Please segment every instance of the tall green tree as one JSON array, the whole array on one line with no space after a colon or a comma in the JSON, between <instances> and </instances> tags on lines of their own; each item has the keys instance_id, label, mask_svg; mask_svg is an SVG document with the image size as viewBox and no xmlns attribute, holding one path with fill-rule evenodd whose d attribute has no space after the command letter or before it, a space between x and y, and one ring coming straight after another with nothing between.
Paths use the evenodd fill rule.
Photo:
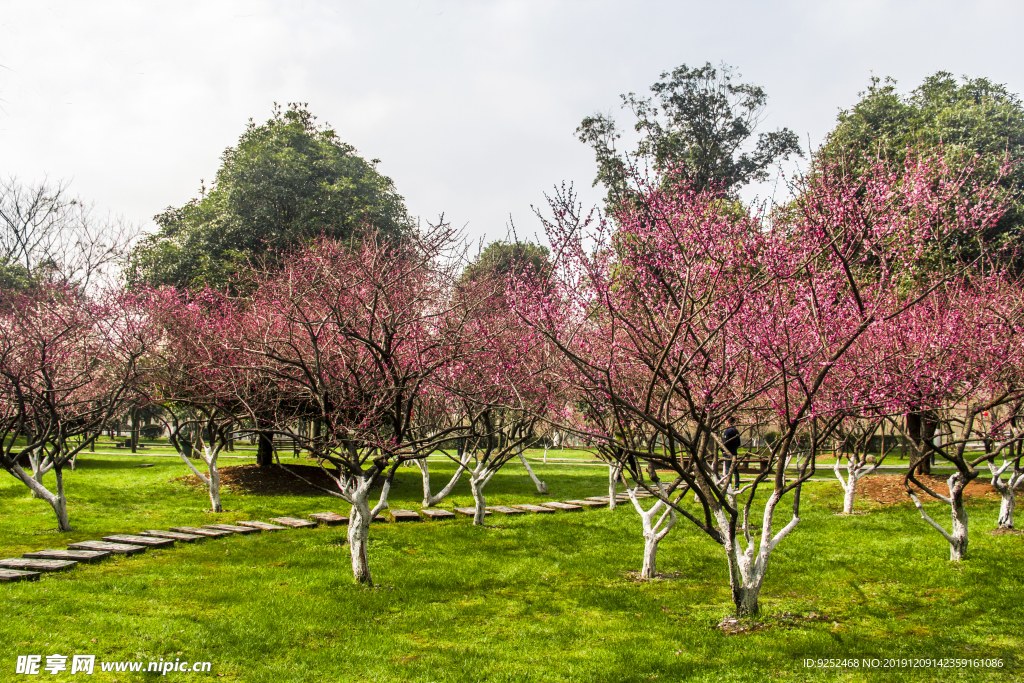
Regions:
<instances>
[{"instance_id":1,"label":"tall green tree","mask_svg":"<svg viewBox=\"0 0 1024 683\"><path fill-rule=\"evenodd\" d=\"M126 275L131 284L190 286L201 285L224 286L232 274L255 258L273 259L276 253L319 236L350 240L356 229L369 225L382 233L399 235L411 229L412 222L392 180L376 171L377 159L368 162L356 154L355 147L341 141L333 129L319 125L304 104L291 103L284 110L276 104L271 118L260 126L251 120L236 145L225 150L214 184L182 207L170 207L154 218L160 230L145 239L135 251Z\"/></svg>"},{"instance_id":2,"label":"tall green tree","mask_svg":"<svg viewBox=\"0 0 1024 683\"><path fill-rule=\"evenodd\" d=\"M472 281L484 275L507 275L515 270L530 268L536 274L543 273L549 263L549 251L546 247L526 241L518 241L510 242L497 240L488 244L464 270L461 279L465 281Z\"/></svg>"},{"instance_id":3,"label":"tall green tree","mask_svg":"<svg viewBox=\"0 0 1024 683\"><path fill-rule=\"evenodd\" d=\"M940 71L924 79L921 85L907 94L899 93L895 79L872 77L867 91L859 93L860 100L850 108L840 111L836 126L816 155L814 166L820 168L827 163L841 163L848 172L861 173L867 158L875 157L902 163L908 154L941 150L947 158L959 163L982 163L990 179L995 177L1004 158L1008 157L1013 167L1000 183L1010 195L1008 211L984 239L989 244L1019 244L1024 230L1024 203L1019 192L1024 180L1024 110L1019 96L984 77L956 79L950 72ZM970 259L978 254L969 248L959 255Z\"/></svg>"},{"instance_id":4,"label":"tall green tree","mask_svg":"<svg viewBox=\"0 0 1024 683\"><path fill-rule=\"evenodd\" d=\"M724 64L714 67L710 62L696 69L682 65L670 72L662 73L660 81L650 87L654 97L645 98L629 93L621 96L623 108L630 109L635 119L634 128L641 136L637 148L626 156L615 146L621 135L613 117L601 113L585 118L576 131L577 138L594 148L598 169L593 185L602 184L607 190L606 206L610 209L627 199L635 192L630 176L630 163L645 163L665 177L681 175L694 189L716 188L732 195L745 184L768 178L768 167L777 161L802 154L796 134L787 128L759 134L751 146L751 139L767 104L767 95L761 87L736 81L740 76L733 67Z\"/></svg>"}]
</instances>

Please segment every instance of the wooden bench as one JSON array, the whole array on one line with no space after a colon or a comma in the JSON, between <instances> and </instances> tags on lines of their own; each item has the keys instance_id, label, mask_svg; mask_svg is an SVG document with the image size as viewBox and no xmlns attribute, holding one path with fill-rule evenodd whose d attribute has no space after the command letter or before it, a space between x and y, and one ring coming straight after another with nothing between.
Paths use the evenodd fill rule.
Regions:
<instances>
[{"instance_id":1,"label":"wooden bench","mask_svg":"<svg viewBox=\"0 0 1024 683\"><path fill-rule=\"evenodd\" d=\"M742 474L758 474L767 473L771 474L775 472L769 469L769 459L765 458L738 458L735 464L735 471Z\"/></svg>"}]
</instances>

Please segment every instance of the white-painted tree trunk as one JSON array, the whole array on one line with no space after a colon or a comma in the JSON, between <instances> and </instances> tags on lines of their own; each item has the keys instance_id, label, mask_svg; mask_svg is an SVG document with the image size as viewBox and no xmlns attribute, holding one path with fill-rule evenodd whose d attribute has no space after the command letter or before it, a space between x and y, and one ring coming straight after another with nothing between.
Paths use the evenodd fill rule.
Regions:
<instances>
[{"instance_id":1,"label":"white-painted tree trunk","mask_svg":"<svg viewBox=\"0 0 1024 683\"><path fill-rule=\"evenodd\" d=\"M537 477L525 457L524 453L521 449L518 456L526 469L530 477L533 481L539 493L544 494L548 493L547 485Z\"/></svg>"},{"instance_id":2,"label":"white-painted tree trunk","mask_svg":"<svg viewBox=\"0 0 1024 683\"><path fill-rule=\"evenodd\" d=\"M627 488L627 492L636 511L641 516L644 541L644 548L643 561L640 576L644 579L652 579L656 577L657 568L656 563L658 545L676 523L677 517L675 510L659 498L651 508L644 510L636 495L636 487ZM660 482L656 484L661 488Z\"/></svg>"},{"instance_id":3,"label":"white-painted tree trunk","mask_svg":"<svg viewBox=\"0 0 1024 683\"><path fill-rule=\"evenodd\" d=\"M963 490L967 483L960 472L956 472L948 478L947 483L950 493L949 497L942 496L941 500L950 505L952 524L951 532L947 532L942 526L927 514L920 500L914 492L909 493L922 518L940 533L950 544L950 560L954 562L960 562L967 554L969 538L968 514L964 506L963 495Z\"/></svg>"},{"instance_id":4,"label":"white-painted tree trunk","mask_svg":"<svg viewBox=\"0 0 1024 683\"><path fill-rule=\"evenodd\" d=\"M212 464L208 464L208 491L211 503L211 510L215 513L223 512L223 509L220 496L220 480L219 471L216 465L215 456Z\"/></svg>"},{"instance_id":5,"label":"white-painted tree trunk","mask_svg":"<svg viewBox=\"0 0 1024 683\"><path fill-rule=\"evenodd\" d=\"M458 469L451 479L443 489L435 495L431 493L430 475L428 465L425 458L418 459L415 461L421 472L422 478L424 496L422 503L422 507L432 507L449 495L451 491L461 478L467 467L470 457L470 453L467 450L460 455L460 463Z\"/></svg>"},{"instance_id":6,"label":"white-painted tree trunk","mask_svg":"<svg viewBox=\"0 0 1024 683\"><path fill-rule=\"evenodd\" d=\"M219 454L219 448L210 448L207 444L202 444L201 457L207 467L207 474L203 474L195 465L189 456L180 447L176 448L180 457L197 478L201 480L207 488L212 512L217 513L223 512L220 494L220 477L217 462Z\"/></svg>"},{"instance_id":7,"label":"white-painted tree trunk","mask_svg":"<svg viewBox=\"0 0 1024 683\"><path fill-rule=\"evenodd\" d=\"M46 489L43 483L44 475L53 469L54 465L52 460L36 451L34 451L28 454L32 472L31 475L39 487L32 489L32 497L38 499L47 499L38 493L38 489Z\"/></svg>"},{"instance_id":8,"label":"white-painted tree trunk","mask_svg":"<svg viewBox=\"0 0 1024 683\"><path fill-rule=\"evenodd\" d=\"M744 529L745 549L736 534L730 526L728 516L722 508L715 510L716 525L723 540L723 546L726 553L730 576L730 583L737 615L752 616L759 612L759 595L768 566L771 553L775 548L799 523L799 517L795 513L787 525L773 536L773 519L775 510L781 499L778 493L773 491L766 502L763 514L760 539L755 539Z\"/></svg>"},{"instance_id":9,"label":"white-painted tree trunk","mask_svg":"<svg viewBox=\"0 0 1024 683\"><path fill-rule=\"evenodd\" d=\"M1015 493L1011 487L1005 492L1001 492L1001 500L998 521L998 528L1003 529L1014 529Z\"/></svg>"},{"instance_id":10,"label":"white-painted tree trunk","mask_svg":"<svg viewBox=\"0 0 1024 683\"><path fill-rule=\"evenodd\" d=\"M368 559L368 542L369 528L372 518L367 495L358 495L353 497L348 528L348 537L353 575L355 581L362 584L373 585Z\"/></svg>"},{"instance_id":11,"label":"white-painted tree trunk","mask_svg":"<svg viewBox=\"0 0 1024 683\"><path fill-rule=\"evenodd\" d=\"M840 460L837 456L833 472L844 490L843 515L853 514L856 491L856 485L858 481L872 472L877 468L877 464L866 463L858 464L855 458L848 456L846 466L847 476L845 480L840 472Z\"/></svg>"},{"instance_id":12,"label":"white-painted tree trunk","mask_svg":"<svg viewBox=\"0 0 1024 683\"><path fill-rule=\"evenodd\" d=\"M623 465L619 462L614 464L609 464L609 484L609 509L613 511L616 507L617 501L617 484L622 472Z\"/></svg>"},{"instance_id":13,"label":"white-painted tree trunk","mask_svg":"<svg viewBox=\"0 0 1024 683\"><path fill-rule=\"evenodd\" d=\"M347 535L350 547L350 554L354 580L358 583L372 586L373 582L368 559L368 546L369 526L375 516L388 507L387 500L391 485L390 477L384 484L378 504L371 510L369 506L369 496L375 475L368 474L359 479L352 478L341 487L344 499L351 503L350 517Z\"/></svg>"},{"instance_id":14,"label":"white-painted tree trunk","mask_svg":"<svg viewBox=\"0 0 1024 683\"><path fill-rule=\"evenodd\" d=\"M992 476L992 486L999 492L1001 497L999 514L997 519L998 529L1013 529L1016 498L1015 488L1024 480L1024 471L1015 466L1015 461L1006 460L998 469L992 462L988 463ZM1007 480L1003 482L1002 475L1012 466L1014 466Z\"/></svg>"},{"instance_id":15,"label":"white-painted tree trunk","mask_svg":"<svg viewBox=\"0 0 1024 683\"><path fill-rule=\"evenodd\" d=\"M494 471L489 470L485 465L481 463L476 466L473 470L470 470L470 485L474 501L475 508L473 524L476 526L484 526L486 514L486 500L483 493L485 487L494 475Z\"/></svg>"},{"instance_id":16,"label":"white-painted tree trunk","mask_svg":"<svg viewBox=\"0 0 1024 683\"><path fill-rule=\"evenodd\" d=\"M69 521L66 498L64 492L62 471L55 467L57 494L52 493L16 463L13 468L14 474L32 490L33 497L44 500L49 503L57 518L58 526L58 531L64 532L72 530Z\"/></svg>"}]
</instances>

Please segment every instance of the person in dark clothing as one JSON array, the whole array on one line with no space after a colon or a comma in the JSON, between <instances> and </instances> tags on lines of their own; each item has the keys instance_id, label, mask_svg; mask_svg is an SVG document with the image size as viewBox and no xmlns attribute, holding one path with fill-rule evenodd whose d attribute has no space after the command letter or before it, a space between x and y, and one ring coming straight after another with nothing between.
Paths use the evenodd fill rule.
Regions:
<instances>
[{"instance_id":1,"label":"person in dark clothing","mask_svg":"<svg viewBox=\"0 0 1024 683\"><path fill-rule=\"evenodd\" d=\"M729 418L727 422L728 426L723 435L723 442L727 451L726 456L722 458L723 464L723 476L727 474L734 460L738 458L738 450L741 443L740 432L735 428L735 418ZM739 485L739 472L735 472L735 481L737 488Z\"/></svg>"}]
</instances>

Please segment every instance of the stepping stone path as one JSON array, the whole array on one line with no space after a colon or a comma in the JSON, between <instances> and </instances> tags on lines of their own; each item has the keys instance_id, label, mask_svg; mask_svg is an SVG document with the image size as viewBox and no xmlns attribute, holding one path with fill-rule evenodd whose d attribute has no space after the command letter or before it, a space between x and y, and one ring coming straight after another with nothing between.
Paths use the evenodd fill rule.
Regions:
<instances>
[{"instance_id":1,"label":"stepping stone path","mask_svg":"<svg viewBox=\"0 0 1024 683\"><path fill-rule=\"evenodd\" d=\"M207 538L201 535L170 531L153 530L139 532L143 536L149 536L168 539L190 543Z\"/></svg>"},{"instance_id":2,"label":"stepping stone path","mask_svg":"<svg viewBox=\"0 0 1024 683\"><path fill-rule=\"evenodd\" d=\"M455 512L462 515L473 517L476 511L474 507L458 507L454 508ZM491 508L485 508L485 516L492 514Z\"/></svg>"},{"instance_id":3,"label":"stepping stone path","mask_svg":"<svg viewBox=\"0 0 1024 683\"><path fill-rule=\"evenodd\" d=\"M146 547L141 545L132 545L112 542L94 541L84 541L75 543L68 544L68 549L95 550L100 550L121 555L133 555L145 552Z\"/></svg>"},{"instance_id":4,"label":"stepping stone path","mask_svg":"<svg viewBox=\"0 0 1024 683\"><path fill-rule=\"evenodd\" d=\"M186 526L181 527L171 527L171 531L197 535L212 538L218 538L232 535L233 532L214 529Z\"/></svg>"},{"instance_id":5,"label":"stepping stone path","mask_svg":"<svg viewBox=\"0 0 1024 683\"><path fill-rule=\"evenodd\" d=\"M586 507L603 507L608 504L605 502L590 500L569 500L564 502L573 505L581 506Z\"/></svg>"},{"instance_id":6,"label":"stepping stone path","mask_svg":"<svg viewBox=\"0 0 1024 683\"><path fill-rule=\"evenodd\" d=\"M293 517L279 517L277 518L271 518L271 522L291 528L301 528L316 527L317 523Z\"/></svg>"},{"instance_id":7,"label":"stepping stone path","mask_svg":"<svg viewBox=\"0 0 1024 683\"><path fill-rule=\"evenodd\" d=\"M322 512L320 513L314 513L309 515L310 519L324 526L334 526L349 523L349 518L333 512Z\"/></svg>"},{"instance_id":8,"label":"stepping stone path","mask_svg":"<svg viewBox=\"0 0 1024 683\"><path fill-rule=\"evenodd\" d=\"M71 568L79 564L75 561L45 559L13 558L9 559L0 560L0 568L28 571L49 572L63 571Z\"/></svg>"},{"instance_id":9,"label":"stepping stone path","mask_svg":"<svg viewBox=\"0 0 1024 683\"><path fill-rule=\"evenodd\" d=\"M503 506L489 506L485 509L507 515L525 514L524 510L517 509L513 507Z\"/></svg>"},{"instance_id":10,"label":"stepping stone path","mask_svg":"<svg viewBox=\"0 0 1024 683\"><path fill-rule=\"evenodd\" d=\"M103 540L118 543L124 543L132 545L138 545L156 548L173 547L175 542L174 539L134 535L120 534L103 537Z\"/></svg>"},{"instance_id":11,"label":"stepping stone path","mask_svg":"<svg viewBox=\"0 0 1024 683\"><path fill-rule=\"evenodd\" d=\"M537 514L542 514L553 513L556 511L552 508L529 504L519 504L512 507L528 512L531 512Z\"/></svg>"},{"instance_id":12,"label":"stepping stone path","mask_svg":"<svg viewBox=\"0 0 1024 683\"><path fill-rule=\"evenodd\" d=\"M81 563L97 563L113 554L109 551L87 550L77 550L49 549L22 554L24 558L48 559L61 560L72 560Z\"/></svg>"},{"instance_id":13,"label":"stepping stone path","mask_svg":"<svg viewBox=\"0 0 1024 683\"><path fill-rule=\"evenodd\" d=\"M318 525L333 526L350 523L348 517L332 512L309 514L310 520L293 517L271 518L270 523L256 520L242 521L237 524L208 524L201 527L187 526L172 527L168 530L145 530L136 535L118 534L103 537L103 541L85 541L68 544L68 549L46 549L24 554L22 558L0 559L0 582L31 581L39 580L43 572L63 571L74 567L79 563L96 563L112 555L133 555L142 553L149 547L172 547L176 541L191 543L208 538L219 538L233 535L285 530L289 528L310 528ZM601 507L608 504L609 496L596 496L581 500L547 502L543 505L523 504L512 506L488 506L484 515L496 514L515 515L528 513L551 514L557 511L577 511L587 507ZM426 508L416 511L400 509L389 510L390 517L396 522L454 518L458 515L475 516L475 507L455 507L454 512L436 508ZM377 514L372 522L387 522L388 518ZM621 502L629 499L627 494L617 494L616 499ZM637 497L652 497L645 492Z\"/></svg>"},{"instance_id":14,"label":"stepping stone path","mask_svg":"<svg viewBox=\"0 0 1024 683\"><path fill-rule=\"evenodd\" d=\"M25 571L6 569L0 569L0 582L13 582L25 580L30 581L38 581L42 573L38 572Z\"/></svg>"},{"instance_id":15,"label":"stepping stone path","mask_svg":"<svg viewBox=\"0 0 1024 683\"><path fill-rule=\"evenodd\" d=\"M457 517L455 513L446 510L440 509L425 508L420 510L419 513L425 517L431 519L437 519L452 518ZM473 515L473 512L469 513Z\"/></svg>"},{"instance_id":16,"label":"stepping stone path","mask_svg":"<svg viewBox=\"0 0 1024 683\"><path fill-rule=\"evenodd\" d=\"M261 530L257 528L225 524L213 524L211 525L203 525L203 528L229 532L241 535L260 533Z\"/></svg>"},{"instance_id":17,"label":"stepping stone path","mask_svg":"<svg viewBox=\"0 0 1024 683\"><path fill-rule=\"evenodd\" d=\"M257 529L270 532L275 531L285 530L286 527L259 521L239 521L238 525Z\"/></svg>"},{"instance_id":18,"label":"stepping stone path","mask_svg":"<svg viewBox=\"0 0 1024 683\"><path fill-rule=\"evenodd\" d=\"M570 511L578 511L583 509L582 506L565 502L559 502L548 502L544 504L545 507L550 508L554 508L555 510Z\"/></svg>"}]
</instances>

